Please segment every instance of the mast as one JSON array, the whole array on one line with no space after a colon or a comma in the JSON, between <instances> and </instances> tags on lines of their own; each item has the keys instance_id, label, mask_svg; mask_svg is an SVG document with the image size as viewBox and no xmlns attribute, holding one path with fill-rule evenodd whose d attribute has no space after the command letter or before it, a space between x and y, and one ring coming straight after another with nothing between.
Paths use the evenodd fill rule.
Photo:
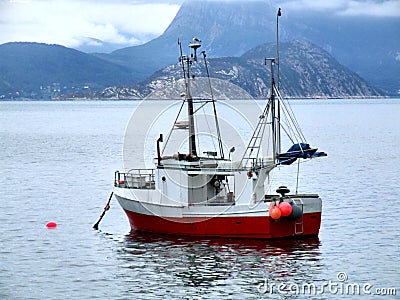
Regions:
<instances>
[{"instance_id":1,"label":"mast","mask_svg":"<svg viewBox=\"0 0 400 300\"><path fill-rule=\"evenodd\" d=\"M279 18L281 15L281 8L278 8L277 16L276 21L276 53L277 73L277 88L279 91L280 87L280 69L279 48L279 27L278 22ZM276 153L281 153L281 134L280 130L281 128L280 124L281 114L280 101L278 97L277 104L277 126L276 131L277 129L276 136L277 138L276 143L277 147L276 149Z\"/></svg>"},{"instance_id":2,"label":"mast","mask_svg":"<svg viewBox=\"0 0 400 300\"><path fill-rule=\"evenodd\" d=\"M265 66L269 60L270 64L270 96L263 113L260 117L260 119L243 156L241 162L243 166L247 166L248 160L253 160L253 163L259 157L262 139L264 133L264 129L267 124L271 124L272 138L272 143L273 159L275 163L278 163L278 156L281 152L281 103L280 105L281 98L279 88L280 75L279 74L279 60L278 19L281 15L281 9L279 8L277 13L276 26L277 30L276 35L276 58L265 58L264 62ZM275 73L274 66L277 65L278 86L276 86L275 77ZM270 118L270 123L266 120L269 116L269 112L271 113ZM255 154L252 152L256 150Z\"/></svg>"},{"instance_id":3,"label":"mast","mask_svg":"<svg viewBox=\"0 0 400 300\"><path fill-rule=\"evenodd\" d=\"M195 129L194 118L193 100L190 89L190 67L191 61L188 57L186 60L187 66L187 79L188 83L186 85L186 97L188 105L188 112L189 132L189 154L197 157Z\"/></svg>"},{"instance_id":4,"label":"mast","mask_svg":"<svg viewBox=\"0 0 400 300\"><path fill-rule=\"evenodd\" d=\"M209 85L211 94L211 101L204 99L194 99L191 93L191 80L194 80L195 75L190 73L193 62L197 62L197 51L201 46L201 42L198 38L194 37L193 42L188 45L191 50L190 56L183 55L182 51L182 47L179 37L178 40L178 44L180 48L180 61L184 77L185 89L184 99L181 110L186 101L187 103L187 107L189 139L188 138L189 153L193 158L198 159L197 154L196 136L195 123L195 119L194 115L209 102L212 102L213 106L214 118L218 139L219 150L221 158L224 159L224 152L216 109L216 102L213 93L206 55L205 51L202 51ZM195 107L195 103L203 103L199 107ZM180 110L175 121L176 122L180 114Z\"/></svg>"},{"instance_id":5,"label":"mast","mask_svg":"<svg viewBox=\"0 0 400 300\"><path fill-rule=\"evenodd\" d=\"M190 67L193 61L188 57L186 61L187 63L187 81L186 90L187 94L186 98L188 103L188 111L189 133L189 154L195 157L197 156L196 143L195 123L194 120L194 113L193 98L190 91L190 82L191 78L190 71ZM193 38L193 43L189 44L189 48L193 49L193 53L191 54L191 58L197 63L197 49L201 47L200 40L196 38ZM194 75L193 78L194 80Z\"/></svg>"},{"instance_id":6,"label":"mast","mask_svg":"<svg viewBox=\"0 0 400 300\"><path fill-rule=\"evenodd\" d=\"M281 153L281 126L280 121L281 117L280 96L275 94L279 92L280 78L279 67L280 63L279 58L279 46L278 21L281 14L281 8L279 8L277 13L276 24L276 58L267 58L270 62L270 74L271 94L270 98L271 104L272 131L273 141L273 157L275 162L279 153ZM275 82L275 76L274 67L275 63L277 66L277 85Z\"/></svg>"},{"instance_id":7,"label":"mast","mask_svg":"<svg viewBox=\"0 0 400 300\"><path fill-rule=\"evenodd\" d=\"M267 58L269 59L265 59L270 61L270 82L271 86L270 88L271 92L270 96L271 112L272 136L273 158L275 162L277 158L277 154L278 144L277 146L278 139L278 135L277 127L279 127L279 123L277 120L277 115L275 101L275 87L274 70L275 58Z\"/></svg>"},{"instance_id":8,"label":"mast","mask_svg":"<svg viewBox=\"0 0 400 300\"><path fill-rule=\"evenodd\" d=\"M190 72L190 68L193 61L188 57L182 54L182 47L180 39L178 39L178 43L180 48L180 60L182 67L183 72L186 91L185 99L186 99L188 106L188 114L189 136L189 155L195 157L197 156L196 141L194 114L193 98L191 94L190 85L190 81L191 77ZM190 48L194 50L194 60L197 61L197 49L202 45L198 43L194 43L189 45ZM196 42L200 42L198 39ZM186 63L186 68L184 67ZM193 53L192 56L193 58Z\"/></svg>"},{"instance_id":9,"label":"mast","mask_svg":"<svg viewBox=\"0 0 400 300\"><path fill-rule=\"evenodd\" d=\"M278 76L277 84L278 90L280 87L280 68L279 51L279 18L281 15L281 8L278 8L277 16L276 21L276 54L277 72L277 78Z\"/></svg>"}]
</instances>

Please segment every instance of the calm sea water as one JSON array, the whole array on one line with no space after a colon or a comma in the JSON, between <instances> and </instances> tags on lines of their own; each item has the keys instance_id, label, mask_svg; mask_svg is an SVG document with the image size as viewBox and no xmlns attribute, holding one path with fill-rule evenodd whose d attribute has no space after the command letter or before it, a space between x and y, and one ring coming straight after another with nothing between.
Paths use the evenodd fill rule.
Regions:
<instances>
[{"instance_id":1,"label":"calm sea water","mask_svg":"<svg viewBox=\"0 0 400 300\"><path fill-rule=\"evenodd\" d=\"M319 290L310 292L316 294L324 287L324 294L311 296L316 299L346 297L378 299L395 298L395 296L377 296L395 292L400 296L400 235L399 231L400 209L400 100L340 100L334 101L299 101L291 104L307 138L328 153L328 157L304 164L304 174L300 179L300 192L319 192L323 200L323 218L319 239L266 241L221 239L199 239L131 233L126 217L114 199L97 232L92 228L102 211L111 191L114 171L121 168L123 138L125 127L138 102L0 102L0 196L0 299L209 299L310 298L306 292L300 292L303 284L312 284ZM345 291L350 286L361 286L360 295ZM50 230L45 226L48 221L58 222L58 228Z\"/></svg>"}]
</instances>

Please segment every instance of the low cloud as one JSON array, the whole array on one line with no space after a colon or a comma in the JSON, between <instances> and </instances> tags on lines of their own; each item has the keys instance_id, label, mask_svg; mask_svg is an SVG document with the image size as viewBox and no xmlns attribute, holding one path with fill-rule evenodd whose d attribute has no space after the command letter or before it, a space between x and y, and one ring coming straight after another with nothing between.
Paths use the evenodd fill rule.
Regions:
<instances>
[{"instance_id":1,"label":"low cloud","mask_svg":"<svg viewBox=\"0 0 400 300\"><path fill-rule=\"evenodd\" d=\"M134 45L146 42L148 38L160 35L167 27L179 9L180 4L156 3L117 1L80 1L76 0L48 1L43 0L27 1L0 1L0 33L0 43L11 41L29 41L61 44L70 47L77 47L84 42L86 37L100 40L105 42L124 45Z\"/></svg>"},{"instance_id":2,"label":"low cloud","mask_svg":"<svg viewBox=\"0 0 400 300\"><path fill-rule=\"evenodd\" d=\"M328 12L344 16L364 16L387 17L400 17L400 1L398 0L367 1L359 0L332 0L326 1L304 0L289 0L283 3L283 5L287 10L308 11L313 11Z\"/></svg>"},{"instance_id":3,"label":"low cloud","mask_svg":"<svg viewBox=\"0 0 400 300\"><path fill-rule=\"evenodd\" d=\"M113 1L101 0L0 0L0 44L12 41L43 42L77 48L82 45L95 45L103 42L123 46L142 44L159 35L169 26L184 0L117 0ZM284 11L296 10L300 12L309 11L317 11L346 16L400 17L400 0L332 0L326 1L304 0L287 0L280 3ZM269 0L271 4L277 5L276 0Z\"/></svg>"}]
</instances>

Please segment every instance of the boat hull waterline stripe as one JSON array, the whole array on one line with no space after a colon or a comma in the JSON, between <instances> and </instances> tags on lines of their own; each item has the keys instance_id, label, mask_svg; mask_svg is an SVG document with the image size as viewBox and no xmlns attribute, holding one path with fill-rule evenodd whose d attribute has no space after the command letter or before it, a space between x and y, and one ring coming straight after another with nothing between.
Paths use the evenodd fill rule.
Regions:
<instances>
[{"instance_id":1,"label":"boat hull waterline stripe","mask_svg":"<svg viewBox=\"0 0 400 300\"><path fill-rule=\"evenodd\" d=\"M143 232L191 236L208 236L238 238L257 238L264 239L303 236L318 236L321 220L321 212L303 214L302 220L293 220L285 218L274 220L268 216L248 217L223 217L205 218L197 217L175 218L168 218L151 215L141 214L125 210L125 212L129 220L132 229Z\"/></svg>"}]
</instances>

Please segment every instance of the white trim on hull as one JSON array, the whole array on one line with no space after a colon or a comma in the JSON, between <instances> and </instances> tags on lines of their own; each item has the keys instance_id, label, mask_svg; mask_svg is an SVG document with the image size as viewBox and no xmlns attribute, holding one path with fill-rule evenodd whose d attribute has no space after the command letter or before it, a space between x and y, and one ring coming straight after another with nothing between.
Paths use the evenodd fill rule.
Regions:
<instances>
[{"instance_id":1,"label":"white trim on hull","mask_svg":"<svg viewBox=\"0 0 400 300\"><path fill-rule=\"evenodd\" d=\"M232 205L228 204L222 205L185 205L170 200L162 203L153 200L158 197L149 197L149 193L161 194L156 190L136 190L114 187L114 193L122 208L126 210L142 214L176 218L189 217L222 217L241 216L245 217L258 216L269 216L270 201L261 201L254 205ZM291 195L290 199L303 203L303 213L321 213L322 209L322 200L316 195ZM150 201L145 201L134 198L141 195L144 197L148 197L154 201Z\"/></svg>"}]
</instances>

